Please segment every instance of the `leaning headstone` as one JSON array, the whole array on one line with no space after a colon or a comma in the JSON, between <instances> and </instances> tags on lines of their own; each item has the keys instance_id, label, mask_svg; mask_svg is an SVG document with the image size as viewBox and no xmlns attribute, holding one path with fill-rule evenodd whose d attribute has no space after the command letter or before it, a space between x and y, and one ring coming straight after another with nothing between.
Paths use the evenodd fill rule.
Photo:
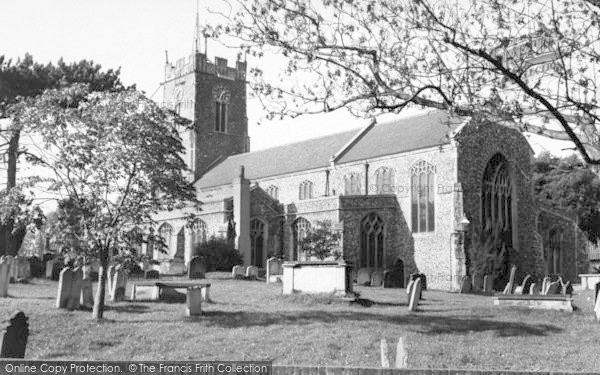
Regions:
<instances>
[{"instance_id":1,"label":"leaning headstone","mask_svg":"<svg viewBox=\"0 0 600 375\"><path fill-rule=\"evenodd\" d=\"M82 268L78 267L73 270L72 277L71 289L66 308L67 307L70 310L74 310L79 309L80 305L81 291L82 287L83 273Z\"/></svg>"},{"instance_id":2,"label":"leaning headstone","mask_svg":"<svg viewBox=\"0 0 600 375\"><path fill-rule=\"evenodd\" d=\"M245 274L245 272L244 267L240 265L237 265L232 268L232 278L235 279L244 278Z\"/></svg>"},{"instance_id":3,"label":"leaning headstone","mask_svg":"<svg viewBox=\"0 0 600 375\"><path fill-rule=\"evenodd\" d=\"M258 276L258 268L254 266L248 266L246 270L246 272L245 277L248 279L256 279Z\"/></svg>"},{"instance_id":4,"label":"leaning headstone","mask_svg":"<svg viewBox=\"0 0 600 375\"><path fill-rule=\"evenodd\" d=\"M530 286L529 293L531 295L540 295L541 293L541 289L539 285L540 284L534 283L533 282Z\"/></svg>"},{"instance_id":5,"label":"leaning headstone","mask_svg":"<svg viewBox=\"0 0 600 375\"><path fill-rule=\"evenodd\" d=\"M92 308L94 303L93 290L92 285L92 281L91 276L87 275L83 277L81 285L80 301L80 305L88 308Z\"/></svg>"},{"instance_id":6,"label":"leaning headstone","mask_svg":"<svg viewBox=\"0 0 600 375\"><path fill-rule=\"evenodd\" d=\"M409 311L416 311L418 307L419 302L419 298L421 291L421 280L419 277L415 282L413 287L412 288L411 292L411 296L409 304Z\"/></svg>"},{"instance_id":7,"label":"leaning headstone","mask_svg":"<svg viewBox=\"0 0 600 375\"><path fill-rule=\"evenodd\" d=\"M269 283L277 282L278 279L280 279L283 272L282 263L281 259L274 257L270 257L272 258L267 259L266 272L266 282Z\"/></svg>"},{"instance_id":8,"label":"leaning headstone","mask_svg":"<svg viewBox=\"0 0 600 375\"><path fill-rule=\"evenodd\" d=\"M484 282L482 275L478 273L474 273L472 276L472 291L476 293L479 292L483 291L483 280Z\"/></svg>"},{"instance_id":9,"label":"leaning headstone","mask_svg":"<svg viewBox=\"0 0 600 375\"><path fill-rule=\"evenodd\" d=\"M188 271L188 277L191 279L200 279L204 278L207 270L206 263L202 257L196 256L191 259L189 264Z\"/></svg>"},{"instance_id":10,"label":"leaning headstone","mask_svg":"<svg viewBox=\"0 0 600 375\"><path fill-rule=\"evenodd\" d=\"M374 270L371 274L370 286L377 287L378 287L382 286L383 280L383 271L381 270Z\"/></svg>"},{"instance_id":11,"label":"leaning headstone","mask_svg":"<svg viewBox=\"0 0 600 375\"><path fill-rule=\"evenodd\" d=\"M421 280L421 291L426 290L427 290L427 279L425 274L421 273L414 273L409 276L411 280L415 280L418 278L422 279Z\"/></svg>"},{"instance_id":12,"label":"leaning headstone","mask_svg":"<svg viewBox=\"0 0 600 375\"><path fill-rule=\"evenodd\" d=\"M491 275L485 275L483 281L483 289L485 294L492 294L493 292L493 283Z\"/></svg>"},{"instance_id":13,"label":"leaning headstone","mask_svg":"<svg viewBox=\"0 0 600 375\"><path fill-rule=\"evenodd\" d=\"M5 257L1 257L3 258L0 258L0 297L4 297L3 298L8 296L8 289L9 285L10 273L9 267L10 267L8 259L5 258Z\"/></svg>"},{"instance_id":14,"label":"leaning headstone","mask_svg":"<svg viewBox=\"0 0 600 375\"><path fill-rule=\"evenodd\" d=\"M187 288L187 296L186 303L187 301L186 314L188 316L196 316L202 314L201 303L202 305L202 287L193 286Z\"/></svg>"},{"instance_id":15,"label":"leaning headstone","mask_svg":"<svg viewBox=\"0 0 600 375\"><path fill-rule=\"evenodd\" d=\"M462 277L460 292L462 294L470 293L472 289L471 281L471 277L466 275Z\"/></svg>"},{"instance_id":16,"label":"leaning headstone","mask_svg":"<svg viewBox=\"0 0 600 375\"><path fill-rule=\"evenodd\" d=\"M533 279L530 274L526 275L520 287L520 294L524 295L529 293L530 288L532 283L533 283Z\"/></svg>"},{"instance_id":17,"label":"leaning headstone","mask_svg":"<svg viewBox=\"0 0 600 375\"><path fill-rule=\"evenodd\" d=\"M159 271L155 270L148 270L144 272L144 278L147 279L159 279L160 277Z\"/></svg>"},{"instance_id":18,"label":"leaning headstone","mask_svg":"<svg viewBox=\"0 0 600 375\"><path fill-rule=\"evenodd\" d=\"M372 270L369 268L362 268L358 270L357 279L357 284L359 285L366 286L370 285L371 279L371 274Z\"/></svg>"},{"instance_id":19,"label":"leaning headstone","mask_svg":"<svg viewBox=\"0 0 600 375\"><path fill-rule=\"evenodd\" d=\"M3 327L0 338L0 358L24 358L29 334L29 330L28 317L21 311L16 311L11 317L3 322Z\"/></svg>"},{"instance_id":20,"label":"leaning headstone","mask_svg":"<svg viewBox=\"0 0 600 375\"><path fill-rule=\"evenodd\" d=\"M402 337L400 337L397 345L396 356L396 368L400 369L401 368L408 368L408 355L407 351L404 346Z\"/></svg>"},{"instance_id":21,"label":"leaning headstone","mask_svg":"<svg viewBox=\"0 0 600 375\"><path fill-rule=\"evenodd\" d=\"M567 296L572 296L573 294L573 287L571 281L568 281L565 285L563 289L563 294Z\"/></svg>"},{"instance_id":22,"label":"leaning headstone","mask_svg":"<svg viewBox=\"0 0 600 375\"><path fill-rule=\"evenodd\" d=\"M409 280L406 290L407 298L407 304L409 304L411 299L412 290L414 286L415 282L414 280Z\"/></svg>"},{"instance_id":23,"label":"leaning headstone","mask_svg":"<svg viewBox=\"0 0 600 375\"><path fill-rule=\"evenodd\" d=\"M515 283L514 285L517 267L516 266L512 266L511 268L509 280L503 292L503 294L513 294L515 287Z\"/></svg>"},{"instance_id":24,"label":"leaning headstone","mask_svg":"<svg viewBox=\"0 0 600 375\"><path fill-rule=\"evenodd\" d=\"M560 283L557 281L550 283L547 288L545 295L555 295L560 293L560 288L561 290Z\"/></svg>"},{"instance_id":25,"label":"leaning headstone","mask_svg":"<svg viewBox=\"0 0 600 375\"><path fill-rule=\"evenodd\" d=\"M547 276L543 279L541 290L541 294L546 295L547 289L551 282L551 278Z\"/></svg>"},{"instance_id":26,"label":"leaning headstone","mask_svg":"<svg viewBox=\"0 0 600 375\"><path fill-rule=\"evenodd\" d=\"M60 273L59 277L57 298L56 303L56 308L66 308L70 297L73 281L73 271L69 267L65 267Z\"/></svg>"}]
</instances>

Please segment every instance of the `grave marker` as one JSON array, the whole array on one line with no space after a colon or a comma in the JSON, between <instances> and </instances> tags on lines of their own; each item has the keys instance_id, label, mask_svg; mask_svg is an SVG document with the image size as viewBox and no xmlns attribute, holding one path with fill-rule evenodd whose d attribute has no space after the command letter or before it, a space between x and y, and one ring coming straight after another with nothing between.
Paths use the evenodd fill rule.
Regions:
<instances>
[{"instance_id":1,"label":"grave marker","mask_svg":"<svg viewBox=\"0 0 600 375\"><path fill-rule=\"evenodd\" d=\"M191 259L189 264L188 271L188 277L191 279L200 279L204 278L207 270L206 262L202 257L196 256Z\"/></svg>"},{"instance_id":2,"label":"grave marker","mask_svg":"<svg viewBox=\"0 0 600 375\"><path fill-rule=\"evenodd\" d=\"M4 257L0 257L0 297L4 298L8 296L8 291L10 275L10 267L9 260Z\"/></svg>"},{"instance_id":3,"label":"grave marker","mask_svg":"<svg viewBox=\"0 0 600 375\"><path fill-rule=\"evenodd\" d=\"M416 311L418 307L420 294L421 294L421 280L419 277L415 282L413 287L411 291L411 296L409 304L409 311Z\"/></svg>"},{"instance_id":4,"label":"grave marker","mask_svg":"<svg viewBox=\"0 0 600 375\"><path fill-rule=\"evenodd\" d=\"M484 293L487 294L492 294L493 292L493 283L492 279L490 275L485 275L484 278L483 285Z\"/></svg>"},{"instance_id":5,"label":"grave marker","mask_svg":"<svg viewBox=\"0 0 600 375\"><path fill-rule=\"evenodd\" d=\"M24 358L29 334L29 330L28 317L21 311L17 311L8 319L4 321L4 325L0 339L0 358Z\"/></svg>"},{"instance_id":6,"label":"grave marker","mask_svg":"<svg viewBox=\"0 0 600 375\"><path fill-rule=\"evenodd\" d=\"M462 277L460 292L462 294L470 293L472 289L471 281L471 277L470 277L467 275L466 275Z\"/></svg>"},{"instance_id":7,"label":"grave marker","mask_svg":"<svg viewBox=\"0 0 600 375\"><path fill-rule=\"evenodd\" d=\"M94 301L93 292L92 281L91 276L87 275L83 277L81 285L80 301L80 305L81 305L87 308L93 308Z\"/></svg>"},{"instance_id":8,"label":"grave marker","mask_svg":"<svg viewBox=\"0 0 600 375\"><path fill-rule=\"evenodd\" d=\"M60 273L59 278L56 305L57 308L67 308L68 303L72 287L73 279L73 271L69 267L65 267Z\"/></svg>"},{"instance_id":9,"label":"grave marker","mask_svg":"<svg viewBox=\"0 0 600 375\"><path fill-rule=\"evenodd\" d=\"M378 287L382 286L383 282L383 271L381 270L374 270L371 275L370 286L377 287Z\"/></svg>"},{"instance_id":10,"label":"grave marker","mask_svg":"<svg viewBox=\"0 0 600 375\"><path fill-rule=\"evenodd\" d=\"M81 292L82 286L83 273L82 268L78 267L73 270L72 277L71 287L66 307L70 310L74 310L79 309L80 305Z\"/></svg>"}]
</instances>

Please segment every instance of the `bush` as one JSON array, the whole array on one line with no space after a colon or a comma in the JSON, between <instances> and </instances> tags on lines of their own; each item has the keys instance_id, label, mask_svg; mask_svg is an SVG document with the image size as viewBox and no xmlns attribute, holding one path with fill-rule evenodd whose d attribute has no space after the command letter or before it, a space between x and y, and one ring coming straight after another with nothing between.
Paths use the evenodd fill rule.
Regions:
<instances>
[{"instance_id":1,"label":"bush","mask_svg":"<svg viewBox=\"0 0 600 375\"><path fill-rule=\"evenodd\" d=\"M341 253L338 248L341 235L338 231L333 230L331 221L327 220L322 221L318 221L316 227L310 229L306 237L300 241L300 246L305 254L309 257L315 257L321 260L323 260L329 257L333 257L338 261L341 257Z\"/></svg>"},{"instance_id":2,"label":"bush","mask_svg":"<svg viewBox=\"0 0 600 375\"><path fill-rule=\"evenodd\" d=\"M217 238L213 236L207 241L203 243L197 244L194 250L194 256L204 257L207 267L207 271L230 271L236 265L243 264L243 259L241 255L233 246L230 242L225 239Z\"/></svg>"}]
</instances>

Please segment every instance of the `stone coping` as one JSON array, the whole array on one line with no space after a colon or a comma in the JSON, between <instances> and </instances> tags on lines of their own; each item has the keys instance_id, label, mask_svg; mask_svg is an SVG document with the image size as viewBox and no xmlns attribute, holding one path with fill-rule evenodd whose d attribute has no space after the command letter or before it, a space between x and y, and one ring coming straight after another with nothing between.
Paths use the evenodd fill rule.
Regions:
<instances>
[{"instance_id":1,"label":"stone coping","mask_svg":"<svg viewBox=\"0 0 600 375\"><path fill-rule=\"evenodd\" d=\"M285 262L281 265L284 267L294 267L292 268L307 266L327 266L346 267L350 267L351 265L347 263L332 261L299 261L297 262Z\"/></svg>"},{"instance_id":2,"label":"stone coping","mask_svg":"<svg viewBox=\"0 0 600 375\"><path fill-rule=\"evenodd\" d=\"M561 295L497 295L492 297L495 299L502 300L522 300L543 301L572 301L573 299L572 297Z\"/></svg>"},{"instance_id":3,"label":"stone coping","mask_svg":"<svg viewBox=\"0 0 600 375\"><path fill-rule=\"evenodd\" d=\"M590 274L580 274L577 276L582 277L596 277L600 278L600 273L592 273Z\"/></svg>"},{"instance_id":4,"label":"stone coping","mask_svg":"<svg viewBox=\"0 0 600 375\"><path fill-rule=\"evenodd\" d=\"M209 287L212 285L209 283L201 283L190 281L167 282L161 281L154 281L148 280L150 281L139 281L133 282L133 286L154 286L158 287L179 288L184 288L196 286L205 287Z\"/></svg>"}]
</instances>

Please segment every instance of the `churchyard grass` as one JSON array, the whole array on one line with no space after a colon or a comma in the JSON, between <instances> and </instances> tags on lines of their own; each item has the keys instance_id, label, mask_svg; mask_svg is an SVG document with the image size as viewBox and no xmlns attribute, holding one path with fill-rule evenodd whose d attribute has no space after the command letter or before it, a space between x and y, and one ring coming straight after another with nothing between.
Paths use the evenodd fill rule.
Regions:
<instances>
[{"instance_id":1,"label":"churchyard grass","mask_svg":"<svg viewBox=\"0 0 600 375\"><path fill-rule=\"evenodd\" d=\"M28 315L31 332L25 358L34 359L174 360L232 360L271 359L277 364L361 366L379 366L381 338L388 339L393 353L399 337L404 337L410 367L576 371L600 370L600 324L593 320L592 292L576 291L575 304L579 309L573 313L494 307L491 297L458 294L425 290L418 312L410 313L407 307L407 296L404 289L358 288L363 303L348 303L329 296L281 295L281 284L268 285L261 281L230 280L225 273L209 273L206 281L212 283L211 294L214 303L203 305L204 315L198 318L185 318L183 304L129 302L107 303L106 322L94 322L89 311L68 311L54 307L58 283L37 278L28 284L10 284L9 298L1 300L0 311L5 318L18 308ZM126 292L130 296L131 281Z\"/></svg>"}]
</instances>

